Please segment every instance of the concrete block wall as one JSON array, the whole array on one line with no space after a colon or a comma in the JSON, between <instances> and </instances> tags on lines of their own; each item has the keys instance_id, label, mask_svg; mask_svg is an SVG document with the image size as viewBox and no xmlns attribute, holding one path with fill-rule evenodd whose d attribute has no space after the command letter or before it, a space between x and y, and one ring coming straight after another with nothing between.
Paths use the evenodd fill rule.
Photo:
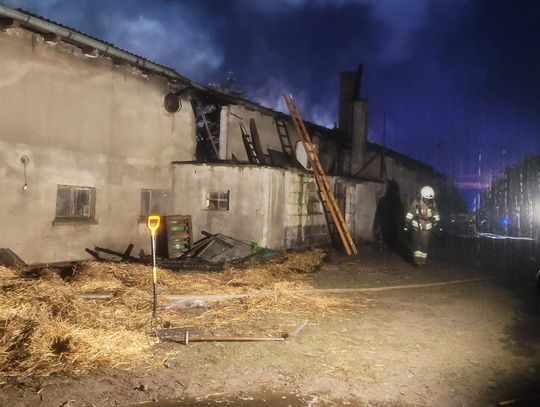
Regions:
<instances>
[{"instance_id":1,"label":"concrete block wall","mask_svg":"<svg viewBox=\"0 0 540 407\"><path fill-rule=\"evenodd\" d=\"M285 232L284 241L283 245L287 248L312 246L330 243L330 238L325 218L320 201L317 194L317 188L314 176L306 174L300 173L290 178L289 190L287 200L287 219L288 223ZM320 212L313 212L314 209L322 211Z\"/></svg>"}]
</instances>

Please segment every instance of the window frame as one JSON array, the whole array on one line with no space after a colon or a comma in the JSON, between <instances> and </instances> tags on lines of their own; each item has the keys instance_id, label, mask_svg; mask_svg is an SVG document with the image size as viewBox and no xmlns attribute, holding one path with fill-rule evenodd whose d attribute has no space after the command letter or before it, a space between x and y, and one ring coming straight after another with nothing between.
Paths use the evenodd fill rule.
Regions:
<instances>
[{"instance_id":1,"label":"window frame","mask_svg":"<svg viewBox=\"0 0 540 407\"><path fill-rule=\"evenodd\" d=\"M140 193L139 221L140 222L146 222L148 216L153 215L166 216L168 209L168 204L169 190L165 189L153 188L141 188ZM159 203L160 207L160 213L154 212L151 211L152 205L152 194L155 193L160 194L160 198L161 202ZM148 209L148 213L143 213L143 194L149 193Z\"/></svg>"},{"instance_id":2,"label":"window frame","mask_svg":"<svg viewBox=\"0 0 540 407\"><path fill-rule=\"evenodd\" d=\"M230 190L212 190L210 191L206 191L204 195L203 205L205 210L212 211L217 211L226 212L230 210ZM211 207L210 203L211 201L215 201L216 205ZM220 207L223 206L219 204L224 201L226 203L226 207ZM211 194L217 194L217 197L213 198L212 199Z\"/></svg>"},{"instance_id":3,"label":"window frame","mask_svg":"<svg viewBox=\"0 0 540 407\"><path fill-rule=\"evenodd\" d=\"M98 224L95 215L97 191L95 187L75 185L57 184L56 195L55 217L52 225L80 223ZM69 195L67 202L68 215L59 213L59 207L61 191L68 191ZM80 192L84 191L88 193L88 204L83 206L83 214L79 216L78 212L82 209L77 206L80 205ZM88 207L88 215L84 215L84 207Z\"/></svg>"}]
</instances>

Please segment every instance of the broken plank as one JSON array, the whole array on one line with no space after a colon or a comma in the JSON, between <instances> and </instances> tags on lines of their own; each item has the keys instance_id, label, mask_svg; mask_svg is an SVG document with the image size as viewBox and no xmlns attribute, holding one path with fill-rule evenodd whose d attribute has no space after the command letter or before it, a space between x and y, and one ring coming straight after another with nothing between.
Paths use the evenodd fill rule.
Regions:
<instances>
[{"instance_id":1,"label":"broken plank","mask_svg":"<svg viewBox=\"0 0 540 407\"><path fill-rule=\"evenodd\" d=\"M211 241L211 239L206 237L202 239L201 239L194 243L192 247L181 255L180 258L187 258L195 256L200 249L201 249Z\"/></svg>"},{"instance_id":2,"label":"broken plank","mask_svg":"<svg viewBox=\"0 0 540 407\"><path fill-rule=\"evenodd\" d=\"M97 260L99 261L104 260L100 258L98 253L97 252L92 250L88 248L84 248L86 249L84 250Z\"/></svg>"},{"instance_id":3,"label":"broken plank","mask_svg":"<svg viewBox=\"0 0 540 407\"><path fill-rule=\"evenodd\" d=\"M131 257L131 252L134 246L135 245L131 242L126 249L123 254L122 259L127 261L128 258Z\"/></svg>"},{"instance_id":4,"label":"broken plank","mask_svg":"<svg viewBox=\"0 0 540 407\"><path fill-rule=\"evenodd\" d=\"M98 247L96 245L95 250L96 251L101 252L112 255L118 257L119 257L123 260L125 260L140 263L142 262L142 260L133 256L129 255L124 257L124 253L114 251L110 249Z\"/></svg>"},{"instance_id":5,"label":"broken plank","mask_svg":"<svg viewBox=\"0 0 540 407\"><path fill-rule=\"evenodd\" d=\"M202 232L201 230L201 234L207 238L213 238L214 236L214 235L208 232L203 230Z\"/></svg>"}]
</instances>

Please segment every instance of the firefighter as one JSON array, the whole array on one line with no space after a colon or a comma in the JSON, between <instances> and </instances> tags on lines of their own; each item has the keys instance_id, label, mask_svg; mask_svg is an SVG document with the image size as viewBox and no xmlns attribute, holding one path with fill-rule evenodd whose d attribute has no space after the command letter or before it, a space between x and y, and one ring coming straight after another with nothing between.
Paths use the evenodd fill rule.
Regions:
<instances>
[{"instance_id":1,"label":"firefighter","mask_svg":"<svg viewBox=\"0 0 540 407\"><path fill-rule=\"evenodd\" d=\"M420 192L420 197L414 200L406 214L405 221L405 231L412 227L413 253L413 260L416 265L422 265L426 263L428 246L431 232L435 225L440 219L438 208L434 199L435 193L432 187L428 186L424 186Z\"/></svg>"}]
</instances>

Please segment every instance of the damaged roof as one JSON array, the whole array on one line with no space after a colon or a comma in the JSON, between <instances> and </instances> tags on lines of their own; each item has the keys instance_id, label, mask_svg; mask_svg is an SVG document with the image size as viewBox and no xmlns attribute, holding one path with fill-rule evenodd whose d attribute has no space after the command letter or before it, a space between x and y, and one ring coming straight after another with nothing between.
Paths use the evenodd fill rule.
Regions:
<instances>
[{"instance_id":1,"label":"damaged roof","mask_svg":"<svg viewBox=\"0 0 540 407\"><path fill-rule=\"evenodd\" d=\"M259 111L275 117L290 118L287 114L269 108L247 99L227 94L197 83L185 77L172 68L164 66L118 47L114 44L102 40L80 31L72 27L67 26L43 17L22 9L13 9L0 5L0 19L14 21L18 26L41 35L50 34L58 36L58 40L76 46L93 49L103 56L109 57L114 61L121 61L149 73L164 77L173 85L180 86L184 89L189 88L212 97L226 104L232 104L244 106L248 109ZM339 135L338 131L305 120L306 125L315 129L324 135Z\"/></svg>"},{"instance_id":2,"label":"damaged roof","mask_svg":"<svg viewBox=\"0 0 540 407\"><path fill-rule=\"evenodd\" d=\"M122 61L143 71L163 77L173 85L180 86L184 89L190 89L214 98L225 104L232 104L242 106L249 110L255 110L276 117L290 119L289 115L264 106L256 102L240 97L227 94L195 82L178 73L175 69L161 65L148 59L118 47L114 43L107 42L73 28L51 20L22 9L13 9L0 5L0 20L13 20L18 25L28 30L42 35L51 34L58 36L58 40L72 45L96 50L102 55L110 58L114 61ZM379 151L384 148L386 154L407 166L430 172L436 172L432 167L405 155L368 141L365 146L373 151ZM329 136L342 143L346 142L343 132L336 128L332 129L315 123L304 120L307 127L322 136Z\"/></svg>"},{"instance_id":3,"label":"damaged roof","mask_svg":"<svg viewBox=\"0 0 540 407\"><path fill-rule=\"evenodd\" d=\"M367 151L371 151L377 154L381 154L384 151L385 156L393 159L405 167L419 171L424 172L430 173L442 178L446 178L447 176L435 170L432 166L415 159L403 154L396 151L383 146L377 143L367 141L365 146Z\"/></svg>"}]
</instances>

